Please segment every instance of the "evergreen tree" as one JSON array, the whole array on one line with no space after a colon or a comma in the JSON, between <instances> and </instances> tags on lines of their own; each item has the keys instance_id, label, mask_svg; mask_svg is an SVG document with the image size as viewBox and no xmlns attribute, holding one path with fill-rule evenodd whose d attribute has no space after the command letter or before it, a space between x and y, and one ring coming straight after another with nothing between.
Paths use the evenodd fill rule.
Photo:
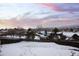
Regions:
<instances>
[{"instance_id":1,"label":"evergreen tree","mask_svg":"<svg viewBox=\"0 0 79 59\"><path fill-rule=\"evenodd\" d=\"M54 28L53 30L54 34L58 34L56 33L60 31L59 30L58 28Z\"/></svg>"},{"instance_id":2,"label":"evergreen tree","mask_svg":"<svg viewBox=\"0 0 79 59\"><path fill-rule=\"evenodd\" d=\"M34 40L36 32L35 34L35 31L33 29L29 28L27 31L27 39Z\"/></svg>"}]
</instances>

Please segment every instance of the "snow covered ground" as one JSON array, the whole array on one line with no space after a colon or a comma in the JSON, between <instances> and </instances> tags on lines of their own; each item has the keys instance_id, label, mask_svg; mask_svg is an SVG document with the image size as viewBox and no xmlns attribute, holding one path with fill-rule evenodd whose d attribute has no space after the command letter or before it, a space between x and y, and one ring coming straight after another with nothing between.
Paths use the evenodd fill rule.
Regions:
<instances>
[{"instance_id":1,"label":"snow covered ground","mask_svg":"<svg viewBox=\"0 0 79 59\"><path fill-rule=\"evenodd\" d=\"M68 46L59 45L55 43L51 42L50 43L44 42L30 42L22 41L22 42L10 44L6 44L1 46L1 50L0 55L5 56L68 56L75 55L79 56L79 51L74 51L74 49L75 49L79 50L79 48L72 47Z\"/></svg>"},{"instance_id":2,"label":"snow covered ground","mask_svg":"<svg viewBox=\"0 0 79 59\"><path fill-rule=\"evenodd\" d=\"M0 49L0 55L5 56L69 56L74 55L79 56L79 48L71 47L69 46L59 45L55 43L51 42L52 43L42 42L28 42L22 41L22 42L10 44L6 44L1 46ZM78 34L79 36L79 32L73 32L75 33L71 32L63 32L63 34L69 37L70 37L74 34ZM39 40L40 38L37 36L34 38ZM11 38L13 37L8 37ZM26 37L21 37L24 38ZM78 50L76 51L73 50ZM19 38L18 36L17 38ZM43 37L43 36L42 35L42 37ZM15 38L16 38L16 37L15 36Z\"/></svg>"}]
</instances>

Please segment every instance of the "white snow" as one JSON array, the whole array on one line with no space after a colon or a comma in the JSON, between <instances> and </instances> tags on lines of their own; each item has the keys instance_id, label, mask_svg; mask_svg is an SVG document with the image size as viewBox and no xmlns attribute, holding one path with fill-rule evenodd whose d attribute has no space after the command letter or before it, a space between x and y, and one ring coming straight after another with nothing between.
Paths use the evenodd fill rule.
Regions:
<instances>
[{"instance_id":1,"label":"white snow","mask_svg":"<svg viewBox=\"0 0 79 59\"><path fill-rule=\"evenodd\" d=\"M79 32L63 32L63 34L69 37L72 37L74 33L75 34L78 34L79 36Z\"/></svg>"},{"instance_id":2,"label":"white snow","mask_svg":"<svg viewBox=\"0 0 79 59\"><path fill-rule=\"evenodd\" d=\"M79 36L79 32L57 32L59 33L57 34L62 33L68 37L72 37L74 33L75 34L78 34ZM48 35L53 32L48 32L47 36ZM44 35L41 35L41 37L44 37ZM43 34L45 33L43 32L42 32Z\"/></svg>"},{"instance_id":3,"label":"white snow","mask_svg":"<svg viewBox=\"0 0 79 59\"><path fill-rule=\"evenodd\" d=\"M1 49L1 53L0 54L3 56L71 56L73 52L75 56L76 55L79 55L79 52L77 51L71 50L74 49L78 49L78 48L67 46L59 45L55 43L51 42L50 43L44 42L29 42L23 41L18 43L8 44L2 45Z\"/></svg>"},{"instance_id":4,"label":"white snow","mask_svg":"<svg viewBox=\"0 0 79 59\"><path fill-rule=\"evenodd\" d=\"M10 44L6 44L1 46L0 49L1 47L0 51L0 55L5 56L71 56L73 54L79 56L79 51L74 51L74 49L75 49L79 50L79 48L71 47L69 46L59 45L55 43L51 42L52 43L42 42L30 42L22 41L22 42ZM74 34L78 34L79 36L79 32L63 32L63 34L69 37L70 37ZM36 41L37 40L40 40L40 37L43 37L47 37L43 35L39 35L41 36L39 37L37 36L35 36ZM18 38L20 37L15 36L14 38ZM11 36L7 36L7 37L12 38ZM22 37L20 38L25 38L26 37Z\"/></svg>"},{"instance_id":5,"label":"white snow","mask_svg":"<svg viewBox=\"0 0 79 59\"><path fill-rule=\"evenodd\" d=\"M40 40L40 37L39 36L35 36L34 40L35 39L36 40Z\"/></svg>"}]
</instances>

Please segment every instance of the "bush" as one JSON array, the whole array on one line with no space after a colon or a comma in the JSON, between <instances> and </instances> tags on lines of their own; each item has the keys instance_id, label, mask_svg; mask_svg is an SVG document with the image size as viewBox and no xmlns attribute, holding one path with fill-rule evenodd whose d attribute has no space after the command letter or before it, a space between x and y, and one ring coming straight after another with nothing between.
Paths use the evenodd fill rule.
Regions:
<instances>
[{"instance_id":1,"label":"bush","mask_svg":"<svg viewBox=\"0 0 79 59\"><path fill-rule=\"evenodd\" d=\"M79 40L79 36L76 34L75 33L72 37L72 39L77 40Z\"/></svg>"}]
</instances>

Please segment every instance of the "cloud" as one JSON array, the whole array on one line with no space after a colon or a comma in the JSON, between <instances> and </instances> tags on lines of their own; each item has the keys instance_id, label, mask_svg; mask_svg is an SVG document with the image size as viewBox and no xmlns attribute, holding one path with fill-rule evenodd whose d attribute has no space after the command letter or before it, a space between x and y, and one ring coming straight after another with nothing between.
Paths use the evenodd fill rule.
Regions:
<instances>
[{"instance_id":1,"label":"cloud","mask_svg":"<svg viewBox=\"0 0 79 59\"><path fill-rule=\"evenodd\" d=\"M68 25L79 25L79 12L77 11L76 13L75 11L78 10L79 4L61 4L63 3L59 4L55 3L54 4L50 3L34 4L30 3L32 4L4 4L2 5L4 6L0 5L0 15L1 13L0 18L7 18L12 17L10 19L6 20L7 19L1 20L0 21L0 26L2 27L6 27L4 28L8 27L6 28L15 27L22 27L26 28L31 27L37 27L39 25L43 25L44 27L59 26L65 25L63 26ZM73 13L69 13L70 11L74 11L75 12ZM71 7L73 8L70 8Z\"/></svg>"},{"instance_id":2,"label":"cloud","mask_svg":"<svg viewBox=\"0 0 79 59\"><path fill-rule=\"evenodd\" d=\"M77 12L79 11L79 4L78 3L74 4L76 3L69 3L71 4L67 3L41 3L35 4L37 3L33 4L35 3L26 3L28 4L24 3L25 4L21 3L15 3L13 4L0 4L0 18L2 19L6 19L4 18L8 19L11 18L25 14L24 17L27 18L36 19L40 19L44 18L42 19L49 18L55 18L68 17L78 17L78 15L79 13L77 13L77 16L75 12ZM72 15L70 15L71 13L70 14L67 12L74 12Z\"/></svg>"},{"instance_id":3,"label":"cloud","mask_svg":"<svg viewBox=\"0 0 79 59\"><path fill-rule=\"evenodd\" d=\"M43 6L44 4L44 6L56 11L66 11L70 12L71 11L75 12L79 11L79 4L77 3L42 3Z\"/></svg>"}]
</instances>

